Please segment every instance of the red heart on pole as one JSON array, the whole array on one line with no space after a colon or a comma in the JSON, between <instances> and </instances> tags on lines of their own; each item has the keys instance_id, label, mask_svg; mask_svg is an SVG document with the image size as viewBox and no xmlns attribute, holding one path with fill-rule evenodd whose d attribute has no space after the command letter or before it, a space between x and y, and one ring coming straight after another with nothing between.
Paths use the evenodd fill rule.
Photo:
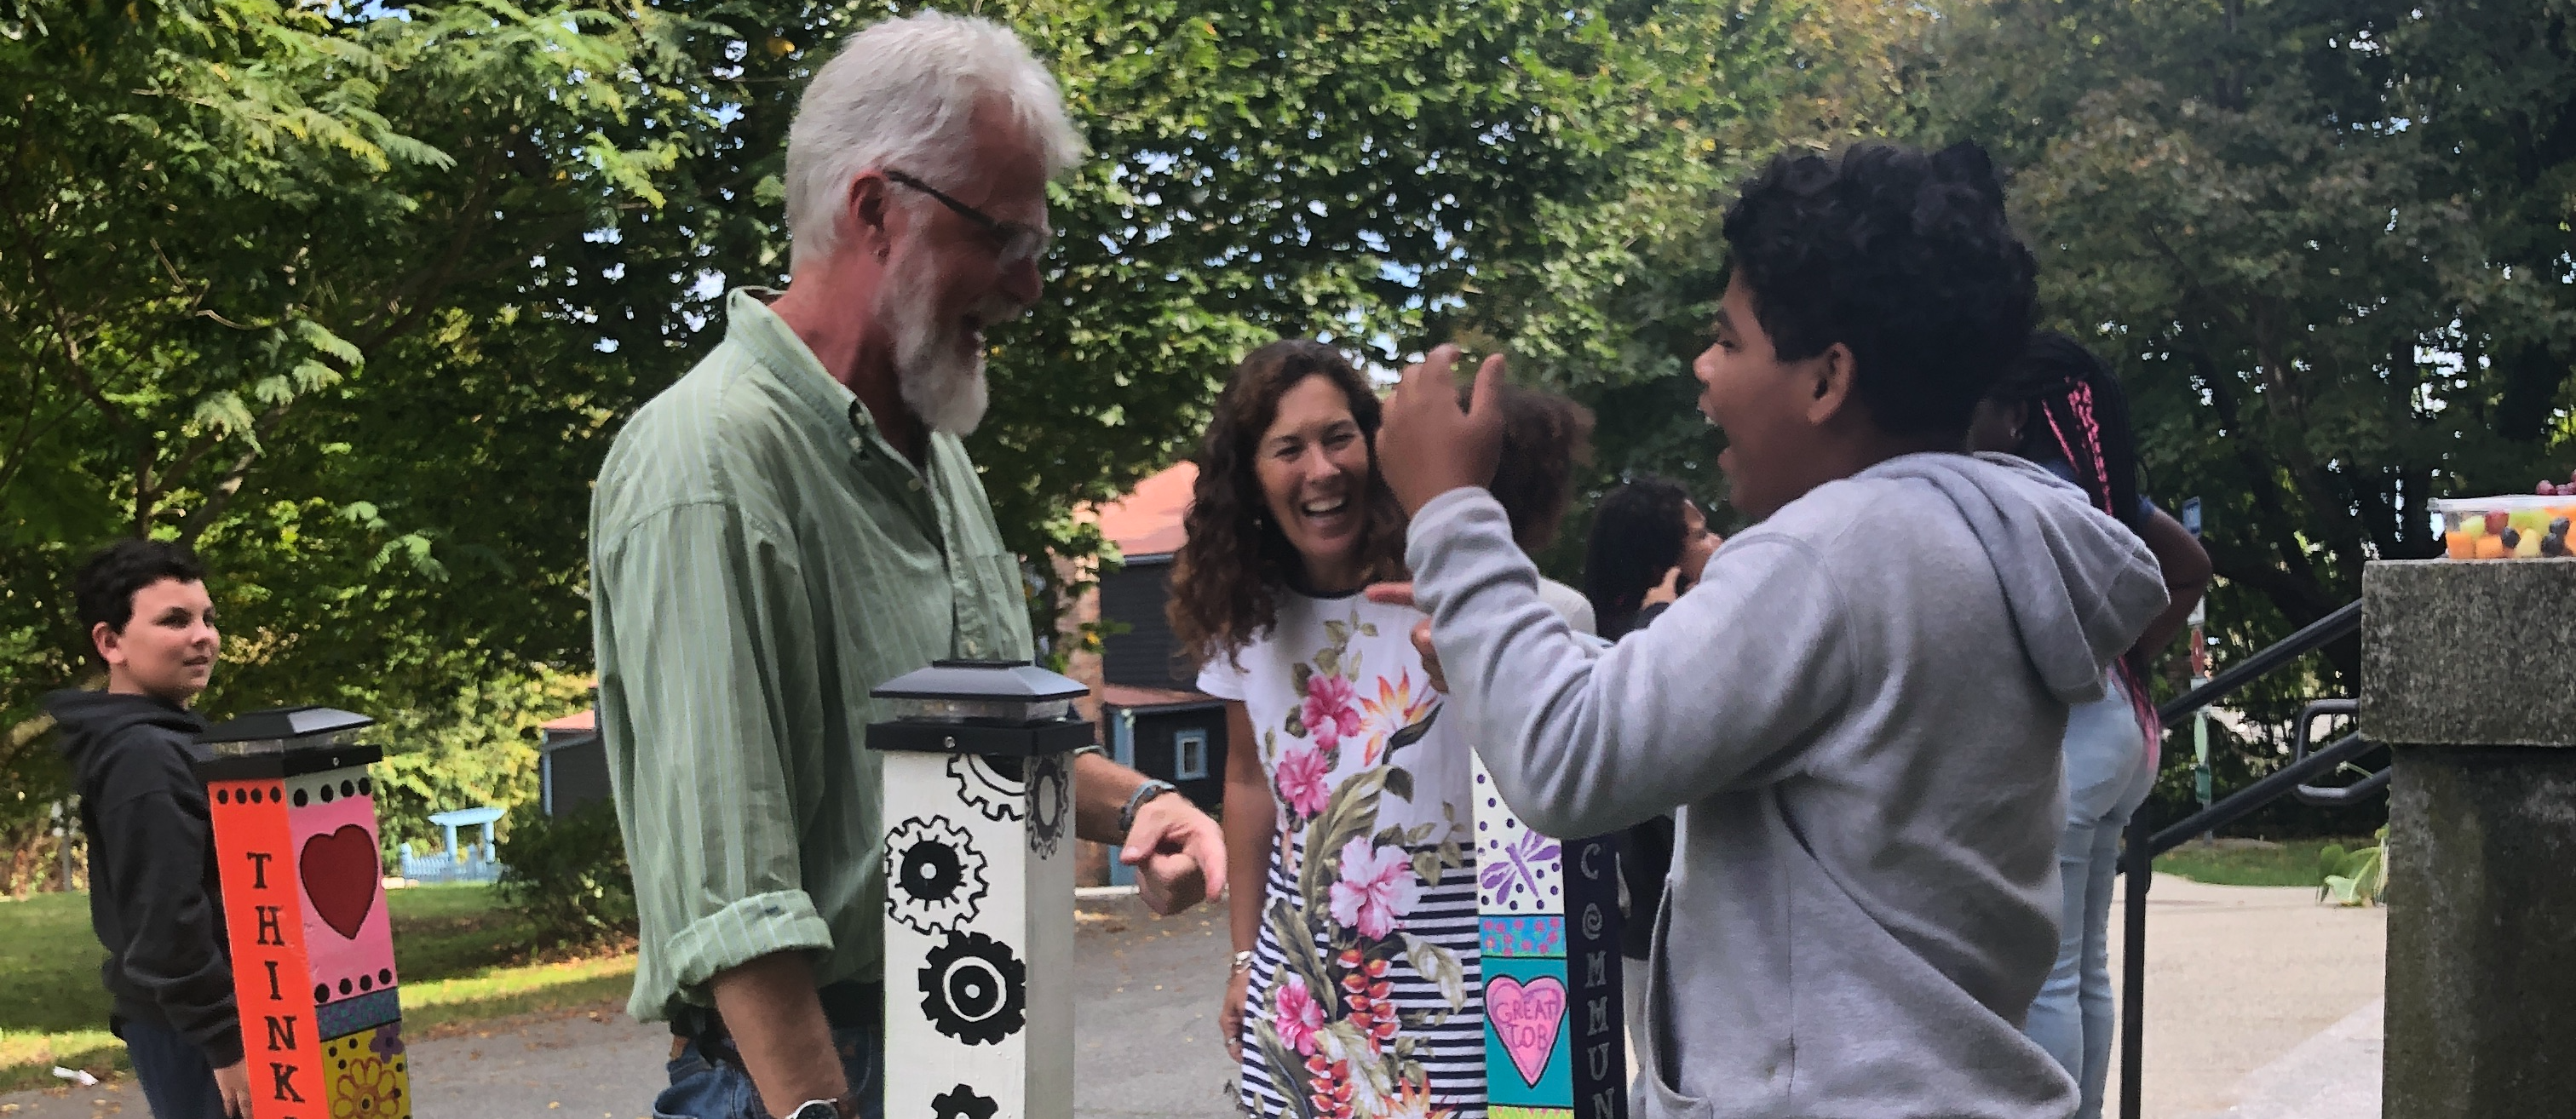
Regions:
<instances>
[{"instance_id":1,"label":"red heart on pole","mask_svg":"<svg viewBox=\"0 0 2576 1119\"><path fill-rule=\"evenodd\" d=\"M368 915L381 885L380 865L375 842L364 827L347 823L328 835L313 835L303 846L299 871L308 899L325 924L345 938L354 940Z\"/></svg>"},{"instance_id":2,"label":"red heart on pole","mask_svg":"<svg viewBox=\"0 0 2576 1119\"><path fill-rule=\"evenodd\" d=\"M1489 1022L1524 1082L1534 1087L1540 1079L1556 1041L1568 1005L1564 984L1556 978L1545 976L1532 979L1526 985L1514 977L1500 975L1486 984L1486 1009Z\"/></svg>"}]
</instances>

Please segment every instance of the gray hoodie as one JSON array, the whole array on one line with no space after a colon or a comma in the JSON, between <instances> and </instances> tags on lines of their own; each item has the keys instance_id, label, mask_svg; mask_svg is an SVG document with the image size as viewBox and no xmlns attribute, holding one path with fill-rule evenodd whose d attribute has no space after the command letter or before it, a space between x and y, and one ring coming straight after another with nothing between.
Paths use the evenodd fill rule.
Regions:
<instances>
[{"instance_id":1,"label":"gray hoodie","mask_svg":"<svg viewBox=\"0 0 2576 1119\"><path fill-rule=\"evenodd\" d=\"M2064 483L2016 458L1918 453L1819 487L1723 546L1697 585L1656 622L1605 651L1583 644L1541 600L1500 508L1483 490L1455 490L1430 502L1411 523L1409 557L1452 691L1449 712L1465 719L1500 792L1524 821L1553 835L1600 835L1677 808L1678 848L1656 931L1632 1111L1641 1119L1908 1117L2063 1119L2078 1102L2072 1079L2018 1030L2057 952L2060 741L2071 705L2099 697L2103 670L2166 603L2158 567L2142 542Z\"/></svg>"}]
</instances>

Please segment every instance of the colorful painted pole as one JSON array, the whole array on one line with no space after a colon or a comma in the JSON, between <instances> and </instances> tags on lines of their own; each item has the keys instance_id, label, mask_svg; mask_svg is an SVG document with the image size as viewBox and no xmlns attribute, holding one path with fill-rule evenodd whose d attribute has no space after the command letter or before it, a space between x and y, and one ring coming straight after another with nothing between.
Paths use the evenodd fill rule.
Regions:
<instances>
[{"instance_id":1,"label":"colorful painted pole","mask_svg":"<svg viewBox=\"0 0 2576 1119\"><path fill-rule=\"evenodd\" d=\"M1070 714L1071 699L1088 690L1076 681L1023 663L943 661L880 686L873 695L893 702L898 718L868 727L868 747L881 751L888 910L885 928L885 1114L932 1119L1071 1119L1073 1103L1073 817L1071 751L1092 741L1091 725Z\"/></svg>"},{"instance_id":2,"label":"colorful painted pole","mask_svg":"<svg viewBox=\"0 0 2576 1119\"><path fill-rule=\"evenodd\" d=\"M353 733L373 720L343 711L308 707L257 712L211 729L199 738L215 755L195 768L208 789L221 890L255 1119L409 1119L412 1109L389 922L382 887L378 825L367 766L381 755L377 748L356 744Z\"/></svg>"},{"instance_id":3,"label":"colorful painted pole","mask_svg":"<svg viewBox=\"0 0 2576 1119\"><path fill-rule=\"evenodd\" d=\"M1609 837L1559 842L1521 825L1498 795L1480 758L1474 765L1481 965L1487 1038L1488 1119L1625 1119L1627 1095L1618 945L1621 930L1614 843Z\"/></svg>"}]
</instances>

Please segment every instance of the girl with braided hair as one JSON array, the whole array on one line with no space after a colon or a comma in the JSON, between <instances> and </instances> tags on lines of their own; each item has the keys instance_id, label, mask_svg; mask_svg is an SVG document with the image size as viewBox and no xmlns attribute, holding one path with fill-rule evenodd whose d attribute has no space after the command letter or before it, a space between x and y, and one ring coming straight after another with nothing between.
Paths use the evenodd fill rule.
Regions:
<instances>
[{"instance_id":1,"label":"girl with braided hair","mask_svg":"<svg viewBox=\"0 0 2576 1119\"><path fill-rule=\"evenodd\" d=\"M2068 335L2051 332L2035 335L2020 358L1978 408L1969 436L1974 450L2011 453L2033 461L2083 490L2091 503L2141 537L2162 568L2170 603L2107 675L2103 700L2071 709L2064 745L2067 816L2059 851L2064 907L2058 958L2029 1015L2025 1030L2078 1080L2082 1102L2075 1119L2099 1119L2115 1015L2107 968L2107 925L2122 831L2154 783L2160 728L2146 681L2150 660L2180 633L2211 576L2210 562L2196 539L2140 493L2134 436L2121 386L2109 367Z\"/></svg>"}]
</instances>

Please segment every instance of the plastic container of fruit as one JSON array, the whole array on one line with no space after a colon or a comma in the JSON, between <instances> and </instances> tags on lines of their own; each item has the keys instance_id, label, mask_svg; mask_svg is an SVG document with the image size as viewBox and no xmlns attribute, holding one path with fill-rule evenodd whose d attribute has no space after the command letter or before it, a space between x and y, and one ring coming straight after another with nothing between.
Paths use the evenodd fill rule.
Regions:
<instances>
[{"instance_id":1,"label":"plastic container of fruit","mask_svg":"<svg viewBox=\"0 0 2576 1119\"><path fill-rule=\"evenodd\" d=\"M2570 557L2570 520L2576 520L2576 494L2566 495L2526 495L2463 499L2437 499L2430 504L2442 521L2446 554L2450 559L2485 560Z\"/></svg>"}]
</instances>

